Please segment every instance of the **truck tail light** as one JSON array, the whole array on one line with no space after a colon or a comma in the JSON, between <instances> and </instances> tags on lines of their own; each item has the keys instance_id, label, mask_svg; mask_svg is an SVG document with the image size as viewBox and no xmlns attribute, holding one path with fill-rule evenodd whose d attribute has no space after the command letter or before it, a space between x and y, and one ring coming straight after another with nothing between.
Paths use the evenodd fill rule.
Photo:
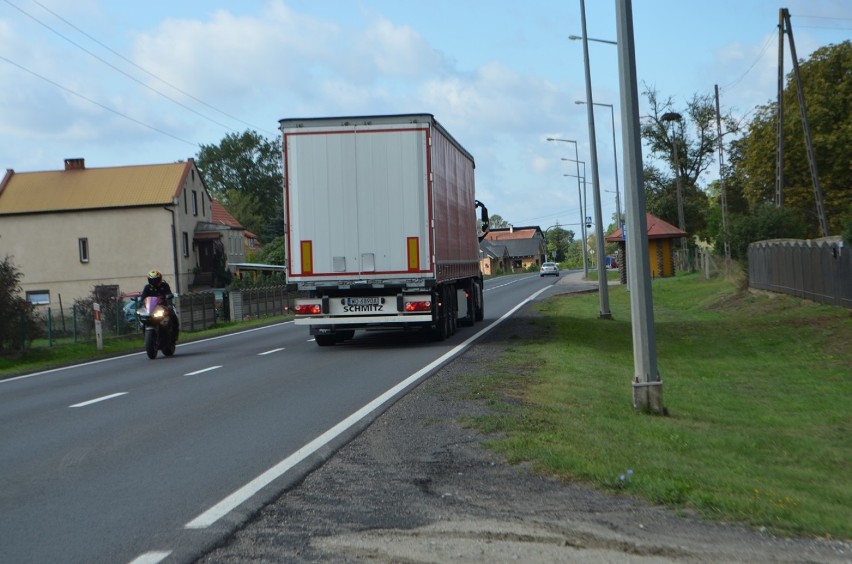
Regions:
<instances>
[{"instance_id":1,"label":"truck tail light","mask_svg":"<svg viewBox=\"0 0 852 564\"><path fill-rule=\"evenodd\" d=\"M431 311L432 305L431 301L413 301L405 303L405 312L416 312Z\"/></svg>"},{"instance_id":2,"label":"truck tail light","mask_svg":"<svg viewBox=\"0 0 852 564\"><path fill-rule=\"evenodd\" d=\"M321 313L321 304L297 304L294 309L296 315L316 315Z\"/></svg>"}]
</instances>

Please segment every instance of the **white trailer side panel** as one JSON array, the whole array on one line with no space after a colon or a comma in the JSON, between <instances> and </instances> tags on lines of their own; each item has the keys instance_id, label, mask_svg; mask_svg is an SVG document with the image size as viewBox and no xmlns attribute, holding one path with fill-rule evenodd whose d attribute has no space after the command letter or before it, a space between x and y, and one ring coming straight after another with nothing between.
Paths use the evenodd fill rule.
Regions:
<instances>
[{"instance_id":1,"label":"white trailer side panel","mask_svg":"<svg viewBox=\"0 0 852 564\"><path fill-rule=\"evenodd\" d=\"M289 279L294 282L362 280L375 281L434 276L431 258L429 173L428 150L429 129L426 125L407 124L396 126L385 125L364 125L345 127L312 127L284 129L286 190L289 231L288 250Z\"/></svg>"}]
</instances>

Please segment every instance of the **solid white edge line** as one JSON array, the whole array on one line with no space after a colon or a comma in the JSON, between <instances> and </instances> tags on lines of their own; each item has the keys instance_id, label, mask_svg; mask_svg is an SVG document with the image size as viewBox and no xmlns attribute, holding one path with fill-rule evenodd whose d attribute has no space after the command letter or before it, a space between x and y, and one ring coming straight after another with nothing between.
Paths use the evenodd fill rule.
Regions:
<instances>
[{"instance_id":1,"label":"solid white edge line","mask_svg":"<svg viewBox=\"0 0 852 564\"><path fill-rule=\"evenodd\" d=\"M204 529L210 526L252 497L265 487L311 455L406 388L421 379L449 359L463 351L474 341L484 335L550 287L546 287L533 294L494 322L407 378L367 404L292 454L226 497L215 505L186 524L186 529Z\"/></svg>"},{"instance_id":2,"label":"solid white edge line","mask_svg":"<svg viewBox=\"0 0 852 564\"><path fill-rule=\"evenodd\" d=\"M162 561L170 555L173 551L153 551L142 554L138 557L130 562L129 564L157 564Z\"/></svg>"},{"instance_id":3,"label":"solid white edge line","mask_svg":"<svg viewBox=\"0 0 852 564\"><path fill-rule=\"evenodd\" d=\"M140 352L96 360L83 363L70 365L28 374L2 379L0 379L0 385L9 382L30 378L37 376L83 367L145 354L145 350ZM177 344L177 347L183 347L205 342L271 328L293 323L293 320L283 322L232 333L217 336L190 342Z\"/></svg>"},{"instance_id":4,"label":"solid white edge line","mask_svg":"<svg viewBox=\"0 0 852 564\"><path fill-rule=\"evenodd\" d=\"M122 396L127 394L127 392L121 392L97 398L76 404L69 406L69 408L74 408L87 406L96 403Z\"/></svg>"},{"instance_id":5,"label":"solid white edge line","mask_svg":"<svg viewBox=\"0 0 852 564\"><path fill-rule=\"evenodd\" d=\"M203 373L210 371L215 370L222 367L221 365L216 365L188 373L184 374L184 376L191 376Z\"/></svg>"},{"instance_id":6,"label":"solid white edge line","mask_svg":"<svg viewBox=\"0 0 852 564\"><path fill-rule=\"evenodd\" d=\"M277 348L271 350L259 353L258 352L258 356L262 356L272 354L276 352L279 352L286 349L282 348Z\"/></svg>"}]
</instances>

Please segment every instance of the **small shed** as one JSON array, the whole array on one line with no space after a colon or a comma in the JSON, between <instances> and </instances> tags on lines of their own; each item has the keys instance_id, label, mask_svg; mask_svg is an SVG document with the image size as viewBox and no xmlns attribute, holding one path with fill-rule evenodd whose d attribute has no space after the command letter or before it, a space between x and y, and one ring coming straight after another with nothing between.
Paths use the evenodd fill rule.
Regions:
<instances>
[{"instance_id":1,"label":"small shed","mask_svg":"<svg viewBox=\"0 0 852 564\"><path fill-rule=\"evenodd\" d=\"M646 213L647 229L647 235L649 247L649 265L652 278L673 276L675 272L675 264L674 255L675 241L689 234L651 214ZM615 242L619 244L619 257L618 261L621 283L626 284L627 280L626 241L621 227L605 238L607 242Z\"/></svg>"}]
</instances>

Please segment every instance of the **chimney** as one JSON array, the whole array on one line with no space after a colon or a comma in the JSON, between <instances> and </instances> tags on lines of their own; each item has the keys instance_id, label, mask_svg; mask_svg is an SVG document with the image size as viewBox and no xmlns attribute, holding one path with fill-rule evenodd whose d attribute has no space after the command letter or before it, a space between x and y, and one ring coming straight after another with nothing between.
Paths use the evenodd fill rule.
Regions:
<instances>
[{"instance_id":1,"label":"chimney","mask_svg":"<svg viewBox=\"0 0 852 564\"><path fill-rule=\"evenodd\" d=\"M67 158L64 162L66 171L75 170L81 170L85 169L85 163L84 158Z\"/></svg>"}]
</instances>

